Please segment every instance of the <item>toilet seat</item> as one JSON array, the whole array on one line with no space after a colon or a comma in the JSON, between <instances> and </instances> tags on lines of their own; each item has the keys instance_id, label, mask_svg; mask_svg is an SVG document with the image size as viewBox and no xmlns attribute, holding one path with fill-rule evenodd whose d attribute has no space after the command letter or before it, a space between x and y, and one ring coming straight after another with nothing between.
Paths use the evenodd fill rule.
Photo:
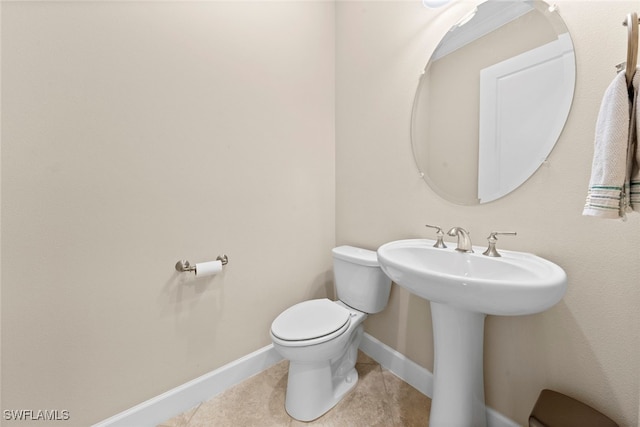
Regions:
<instances>
[{"instance_id":1,"label":"toilet seat","mask_svg":"<svg viewBox=\"0 0 640 427\"><path fill-rule=\"evenodd\" d=\"M342 334L349 327L351 315L350 311L330 300L325 298L301 302L289 308L280 314L272 323L271 332L274 337L292 346L317 344L328 341Z\"/></svg>"}]
</instances>

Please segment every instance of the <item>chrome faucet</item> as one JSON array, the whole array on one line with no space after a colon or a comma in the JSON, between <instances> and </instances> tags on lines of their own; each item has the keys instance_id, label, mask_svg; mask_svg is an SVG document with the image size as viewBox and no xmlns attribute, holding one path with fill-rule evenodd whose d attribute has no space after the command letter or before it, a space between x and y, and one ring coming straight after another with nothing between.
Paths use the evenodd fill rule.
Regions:
<instances>
[{"instance_id":1,"label":"chrome faucet","mask_svg":"<svg viewBox=\"0 0 640 427\"><path fill-rule=\"evenodd\" d=\"M464 229L460 227L453 227L446 233L450 236L458 236L458 241L456 250L462 252L473 252L471 240L468 232Z\"/></svg>"}]
</instances>

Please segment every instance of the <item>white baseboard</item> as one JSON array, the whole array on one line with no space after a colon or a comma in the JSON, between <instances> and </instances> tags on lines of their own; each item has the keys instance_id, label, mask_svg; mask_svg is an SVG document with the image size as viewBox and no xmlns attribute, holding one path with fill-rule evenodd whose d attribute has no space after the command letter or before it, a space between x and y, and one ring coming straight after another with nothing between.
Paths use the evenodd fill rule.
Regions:
<instances>
[{"instance_id":1,"label":"white baseboard","mask_svg":"<svg viewBox=\"0 0 640 427\"><path fill-rule=\"evenodd\" d=\"M265 370L283 359L271 345L267 346L200 377L188 382L127 410L94 425L91 427L129 427L133 426L142 427L154 427L188 410L252 376Z\"/></svg>"},{"instance_id":2,"label":"white baseboard","mask_svg":"<svg viewBox=\"0 0 640 427\"><path fill-rule=\"evenodd\" d=\"M377 362L384 368L390 371L426 396L431 397L433 393L433 375L430 371L414 362L399 352L383 343L367 333L364 333L363 339L360 345L361 350Z\"/></svg>"},{"instance_id":3,"label":"white baseboard","mask_svg":"<svg viewBox=\"0 0 640 427\"><path fill-rule=\"evenodd\" d=\"M254 352L213 371L133 407L96 424L91 427L153 427L184 412L258 373L262 372L283 359L275 350L271 344ZM431 372L365 332L360 349L387 369L425 395L431 397L433 389L433 376ZM487 417L488 427L520 427L519 425L491 408L487 407Z\"/></svg>"},{"instance_id":4,"label":"white baseboard","mask_svg":"<svg viewBox=\"0 0 640 427\"><path fill-rule=\"evenodd\" d=\"M414 362L402 354L368 334L366 332L360 345L360 349L386 369L387 369L428 397L432 397L433 393L433 375L430 371ZM491 408L486 407L487 423L487 427L522 427L518 424Z\"/></svg>"}]
</instances>

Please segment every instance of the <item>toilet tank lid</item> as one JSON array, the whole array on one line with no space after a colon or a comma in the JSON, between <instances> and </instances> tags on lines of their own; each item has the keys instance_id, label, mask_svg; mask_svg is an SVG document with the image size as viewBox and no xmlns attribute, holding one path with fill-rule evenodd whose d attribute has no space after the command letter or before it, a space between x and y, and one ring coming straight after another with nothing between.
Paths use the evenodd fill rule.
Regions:
<instances>
[{"instance_id":1,"label":"toilet tank lid","mask_svg":"<svg viewBox=\"0 0 640 427\"><path fill-rule=\"evenodd\" d=\"M346 245L335 247L332 251L334 258L340 259L357 264L365 266L378 267L377 252L369 250Z\"/></svg>"}]
</instances>

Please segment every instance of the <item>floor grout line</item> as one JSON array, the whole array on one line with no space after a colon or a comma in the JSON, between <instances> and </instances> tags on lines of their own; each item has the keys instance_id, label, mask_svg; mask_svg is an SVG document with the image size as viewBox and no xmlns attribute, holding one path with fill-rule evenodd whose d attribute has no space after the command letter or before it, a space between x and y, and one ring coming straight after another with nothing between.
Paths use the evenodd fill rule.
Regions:
<instances>
[{"instance_id":1,"label":"floor grout line","mask_svg":"<svg viewBox=\"0 0 640 427\"><path fill-rule=\"evenodd\" d=\"M191 414L188 418L185 423L182 427L189 427L190 422L193 418L202 405L203 403L204 402L200 402L195 408L196 409L192 409L192 413Z\"/></svg>"}]
</instances>

